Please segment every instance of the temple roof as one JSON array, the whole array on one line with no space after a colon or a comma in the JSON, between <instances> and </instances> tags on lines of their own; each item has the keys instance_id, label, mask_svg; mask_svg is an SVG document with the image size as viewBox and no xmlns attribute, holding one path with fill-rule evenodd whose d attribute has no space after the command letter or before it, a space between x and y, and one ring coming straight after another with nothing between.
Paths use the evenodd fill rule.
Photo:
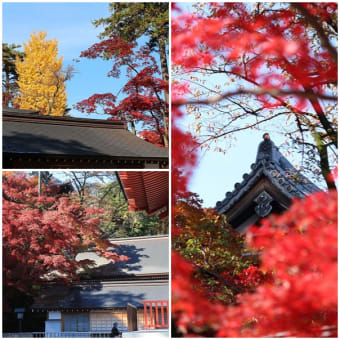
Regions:
<instances>
[{"instance_id":1,"label":"temple roof","mask_svg":"<svg viewBox=\"0 0 340 340\"><path fill-rule=\"evenodd\" d=\"M264 134L268 136L259 144L255 163L251 164L251 172L243 174L243 181L234 185L234 190L226 193L225 197L222 201L218 201L215 208L218 213L222 214L226 213L235 205L242 200L245 195L261 180L266 181L267 187L271 186L283 196L289 200L293 199L294 197L301 198L316 191L320 191L320 189L298 171L281 153L276 145L270 139L268 134Z\"/></svg>"},{"instance_id":2,"label":"temple roof","mask_svg":"<svg viewBox=\"0 0 340 340\"><path fill-rule=\"evenodd\" d=\"M110 239L111 243L119 245L119 248L112 249L119 254L128 256L130 260L115 263L115 264L91 251L85 252L77 255L77 260L89 259L95 261L95 265L91 272L90 277L81 280L68 285L57 283L48 284L41 288L39 295L34 299L33 310L59 310L82 309L98 309L126 307L128 303L138 306L142 306L141 302L151 300L168 300L169 246L169 239L167 235L151 236L114 239Z\"/></svg>"},{"instance_id":3,"label":"temple roof","mask_svg":"<svg viewBox=\"0 0 340 340\"><path fill-rule=\"evenodd\" d=\"M110 239L110 242L119 246L118 248L113 248L113 251L118 253L120 255L125 255L131 258L127 261L113 263L109 260L99 256L94 252L89 251L77 255L77 260L82 260L87 259L95 261L95 266L91 271L91 278L98 277L112 279L129 276L155 276L158 274L168 274L169 270L168 264L169 248L169 239L167 235L158 235L156 236L149 236L137 237L114 239Z\"/></svg>"},{"instance_id":4,"label":"temple roof","mask_svg":"<svg viewBox=\"0 0 340 340\"><path fill-rule=\"evenodd\" d=\"M102 156L116 158L146 160L168 160L168 149L157 146L147 142L140 138L135 136L126 129L126 123L121 121L114 121L68 117L45 116L39 115L35 111L12 109L14 108L3 108L3 152L14 154L29 154L79 156L85 156L98 157Z\"/></svg>"},{"instance_id":5,"label":"temple roof","mask_svg":"<svg viewBox=\"0 0 340 340\"><path fill-rule=\"evenodd\" d=\"M118 282L95 282L74 284L70 286L58 284L53 284L43 287L38 295L35 299L32 307L33 311L46 310L95 309L116 308L126 308L127 304L131 304L137 307L142 307L142 301L168 300L169 292L168 282L164 281L145 281L141 282L122 281Z\"/></svg>"}]
</instances>

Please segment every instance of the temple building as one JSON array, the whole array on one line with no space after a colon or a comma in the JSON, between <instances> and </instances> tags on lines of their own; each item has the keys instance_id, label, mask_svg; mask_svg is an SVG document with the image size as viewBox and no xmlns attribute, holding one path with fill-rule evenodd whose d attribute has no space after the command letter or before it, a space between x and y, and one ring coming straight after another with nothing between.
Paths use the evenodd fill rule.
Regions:
<instances>
[{"instance_id":1,"label":"temple building","mask_svg":"<svg viewBox=\"0 0 340 340\"><path fill-rule=\"evenodd\" d=\"M137 169L150 168L155 169L168 168L168 149L154 145L134 135L127 130L126 121L114 121L68 117L45 116L36 111L23 110L5 107L3 111L3 169L82 169L86 168L93 169Z\"/></svg>"},{"instance_id":2,"label":"temple building","mask_svg":"<svg viewBox=\"0 0 340 340\"><path fill-rule=\"evenodd\" d=\"M78 272L79 279L67 284L60 282L50 282L43 285L28 308L19 307L7 312L6 330L2 337L56 337L60 338L79 337L109 337L114 323L124 337L169 337L169 236L164 233L160 235L109 239L112 244L119 247L110 249L118 254L127 256L128 260L114 263L98 255L93 247L78 254L76 260L81 261L89 259L92 263L91 268ZM122 171L115 172L131 211L144 211L149 215L157 214L164 223L168 215L168 208L169 196L168 192L169 178L168 171ZM19 320L19 328L15 322Z\"/></svg>"},{"instance_id":3,"label":"temple building","mask_svg":"<svg viewBox=\"0 0 340 340\"><path fill-rule=\"evenodd\" d=\"M217 202L215 208L218 213L226 215L228 223L235 229L240 232L244 232L247 227L258 222L262 218L267 216L272 213L280 213L287 210L293 198L301 198L314 192L321 190L308 179L302 175L294 167L281 153L270 138L269 134L263 134L264 140L259 144L255 163L251 164L251 172L243 174L243 181L234 185L234 190L226 193L225 198Z\"/></svg>"},{"instance_id":4,"label":"temple building","mask_svg":"<svg viewBox=\"0 0 340 340\"><path fill-rule=\"evenodd\" d=\"M89 259L95 262L95 267L88 273L81 274L81 280L68 285L57 283L47 284L35 299L32 308L33 314L40 317L44 327L44 331L31 333L35 337L42 335L52 337L95 337L109 336L113 323L117 323L119 330L123 332L168 328L169 312L168 308L169 276L168 262L169 250L168 246L169 242L168 236L155 236L139 237L120 239L110 239L111 243L120 246L114 249L117 253L128 256L130 260L119 262L114 264L90 251L79 254L77 260Z\"/></svg>"}]
</instances>

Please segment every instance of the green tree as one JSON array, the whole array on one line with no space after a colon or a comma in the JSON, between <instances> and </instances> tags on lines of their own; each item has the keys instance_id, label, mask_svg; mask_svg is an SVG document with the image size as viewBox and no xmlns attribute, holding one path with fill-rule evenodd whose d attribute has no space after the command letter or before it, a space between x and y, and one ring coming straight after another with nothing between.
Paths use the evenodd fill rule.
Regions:
<instances>
[{"instance_id":1,"label":"green tree","mask_svg":"<svg viewBox=\"0 0 340 340\"><path fill-rule=\"evenodd\" d=\"M77 202L84 206L93 206L103 209L103 215L102 222L100 226L102 238L143 236L147 235L168 234L168 220L160 220L158 216L147 216L144 211L134 212L129 210L128 203L116 179L114 172L106 171L69 171L63 174L72 184L74 189L77 194L73 197Z\"/></svg>"},{"instance_id":2,"label":"green tree","mask_svg":"<svg viewBox=\"0 0 340 340\"><path fill-rule=\"evenodd\" d=\"M101 18L92 22L96 26L104 25L104 30L99 37L101 38L114 35L124 39L127 42L134 42L142 36L148 37L147 46L153 51L159 53L163 80L168 81L168 72L167 53L169 33L169 4L165 2L154 3L112 3L108 6L112 14L107 18Z\"/></svg>"},{"instance_id":3,"label":"green tree","mask_svg":"<svg viewBox=\"0 0 340 340\"><path fill-rule=\"evenodd\" d=\"M2 43L2 81L3 101L3 105L8 106L12 103L12 100L18 89L16 81L18 80L18 74L16 70L15 62L17 57L22 60L25 54L17 50L17 49L21 47L20 45L4 43Z\"/></svg>"},{"instance_id":4,"label":"green tree","mask_svg":"<svg viewBox=\"0 0 340 340\"><path fill-rule=\"evenodd\" d=\"M98 203L99 207L104 209L105 213L105 217L103 223L101 224L101 228L104 238L109 237L128 237L148 235L167 234L168 232L168 220L163 220L161 221L157 215L152 216L148 216L143 212L133 212L128 209L128 204L117 181L99 185L98 190Z\"/></svg>"}]
</instances>

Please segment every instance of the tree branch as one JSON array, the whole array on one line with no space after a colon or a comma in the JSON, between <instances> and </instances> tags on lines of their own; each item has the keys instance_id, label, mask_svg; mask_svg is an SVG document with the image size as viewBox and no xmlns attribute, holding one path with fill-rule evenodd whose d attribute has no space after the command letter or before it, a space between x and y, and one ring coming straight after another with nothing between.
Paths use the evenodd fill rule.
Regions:
<instances>
[{"instance_id":1,"label":"tree branch","mask_svg":"<svg viewBox=\"0 0 340 340\"><path fill-rule=\"evenodd\" d=\"M214 104L219 102L230 97L241 95L257 95L255 96L264 95L268 95L273 97L286 96L293 95L299 97L305 98L311 100L322 99L332 101L337 101L337 97L330 96L321 94L317 94L312 91L281 90L275 89L265 89L261 88L257 90L239 90L222 94L217 96L213 96L209 98L205 99L187 100L186 99L173 101L172 104L173 106L192 105L205 105Z\"/></svg>"},{"instance_id":2,"label":"tree branch","mask_svg":"<svg viewBox=\"0 0 340 340\"><path fill-rule=\"evenodd\" d=\"M281 115L286 114L285 112L281 112L267 118L262 119L262 120L248 126L243 127L231 130L215 136L211 136L202 142L197 145L200 146L205 143L211 140L213 140L224 136L229 134L244 130L249 129L267 121L271 120Z\"/></svg>"},{"instance_id":3,"label":"tree branch","mask_svg":"<svg viewBox=\"0 0 340 340\"><path fill-rule=\"evenodd\" d=\"M214 277L223 282L225 285L233 290L238 293L242 293L245 292L241 289L235 286L227 281L221 276L205 268L195 264L196 267L200 270Z\"/></svg>"}]
</instances>

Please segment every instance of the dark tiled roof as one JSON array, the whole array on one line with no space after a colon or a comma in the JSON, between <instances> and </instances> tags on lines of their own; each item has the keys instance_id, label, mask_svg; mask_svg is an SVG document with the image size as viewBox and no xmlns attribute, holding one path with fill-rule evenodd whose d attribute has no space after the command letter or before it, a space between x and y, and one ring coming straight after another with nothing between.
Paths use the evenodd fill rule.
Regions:
<instances>
[{"instance_id":1,"label":"dark tiled roof","mask_svg":"<svg viewBox=\"0 0 340 340\"><path fill-rule=\"evenodd\" d=\"M168 281L154 281L132 282L128 281L126 282L91 282L69 286L61 285L52 285L44 287L36 298L32 307L34 310L45 309L96 309L126 307L128 303L132 304L137 307L142 306L141 301L160 300L168 300Z\"/></svg>"},{"instance_id":2,"label":"dark tiled roof","mask_svg":"<svg viewBox=\"0 0 340 340\"><path fill-rule=\"evenodd\" d=\"M4 107L2 108L3 114L24 114L26 113L31 114L35 114L39 115L39 111L29 110L19 109L8 107Z\"/></svg>"},{"instance_id":3,"label":"dark tiled roof","mask_svg":"<svg viewBox=\"0 0 340 340\"><path fill-rule=\"evenodd\" d=\"M244 195L258 182L260 178L264 177L270 182L284 195L291 200L293 197L301 198L316 191L320 191L320 189L294 168L294 166L283 156L275 145L270 139L266 139L259 144L256 158L256 162L251 165L252 171L243 175L243 182L234 184L235 189L231 192L227 192L225 198L221 201L217 202L215 208L218 213L224 213L241 200Z\"/></svg>"},{"instance_id":4,"label":"dark tiled roof","mask_svg":"<svg viewBox=\"0 0 340 340\"><path fill-rule=\"evenodd\" d=\"M98 156L117 157L139 159L168 159L168 150L154 145L145 141L126 130L124 122L116 121L111 121L66 117L41 116L25 110L3 109L3 152L11 153L24 154L59 155L82 156Z\"/></svg>"},{"instance_id":5,"label":"dark tiled roof","mask_svg":"<svg viewBox=\"0 0 340 340\"><path fill-rule=\"evenodd\" d=\"M86 252L78 255L77 259L88 259L96 261L96 265L91 272L91 277L112 279L128 275L147 275L166 274L170 271L168 266L169 258L169 240L168 236L156 236L152 237L138 237L122 239L110 239L111 243L119 245L119 247L113 250L119 254L128 256L130 260L113 264L107 260L98 256L95 252Z\"/></svg>"},{"instance_id":6,"label":"dark tiled roof","mask_svg":"<svg viewBox=\"0 0 340 340\"><path fill-rule=\"evenodd\" d=\"M151 300L168 300L168 275L155 275L158 274L168 274L169 271L168 264L169 257L168 236L156 236L152 237L140 237L121 239L112 239L111 242L120 246L116 251L120 254L128 255L131 259L126 262L120 262L113 264L91 252L87 252L80 255L77 259L90 259L96 261L96 265L91 276L91 281L83 280L71 285L55 284L46 285L35 299L32 308L36 310L43 309L70 309L74 308L81 309L94 309L120 307L126 307L128 303L138 306L142 306L141 302Z\"/></svg>"}]
</instances>

